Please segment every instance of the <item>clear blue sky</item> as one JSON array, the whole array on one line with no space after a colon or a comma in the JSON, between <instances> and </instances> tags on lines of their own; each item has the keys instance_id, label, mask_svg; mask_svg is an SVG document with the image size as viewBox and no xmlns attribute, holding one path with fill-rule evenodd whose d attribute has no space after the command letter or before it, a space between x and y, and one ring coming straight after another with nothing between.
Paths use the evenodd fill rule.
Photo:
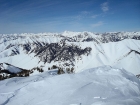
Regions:
<instances>
[{"instance_id":1,"label":"clear blue sky","mask_svg":"<svg viewBox=\"0 0 140 105\"><path fill-rule=\"evenodd\" d=\"M121 31L140 31L140 0L0 0L0 33L18 33L31 32L35 33L44 32L62 32L66 30L69 31L83 31L100 32Z\"/></svg>"}]
</instances>

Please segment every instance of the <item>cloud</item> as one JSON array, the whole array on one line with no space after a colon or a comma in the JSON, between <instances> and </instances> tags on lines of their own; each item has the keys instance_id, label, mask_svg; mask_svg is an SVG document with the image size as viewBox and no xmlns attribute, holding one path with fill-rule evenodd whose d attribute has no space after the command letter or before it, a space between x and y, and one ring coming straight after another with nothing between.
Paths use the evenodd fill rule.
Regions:
<instances>
[{"instance_id":1,"label":"cloud","mask_svg":"<svg viewBox=\"0 0 140 105\"><path fill-rule=\"evenodd\" d=\"M101 26L104 24L102 21L100 21L96 23L91 25L93 28Z\"/></svg>"},{"instance_id":2,"label":"cloud","mask_svg":"<svg viewBox=\"0 0 140 105\"><path fill-rule=\"evenodd\" d=\"M81 14L86 15L91 13L92 12L86 11L82 11Z\"/></svg>"},{"instance_id":3,"label":"cloud","mask_svg":"<svg viewBox=\"0 0 140 105\"><path fill-rule=\"evenodd\" d=\"M101 4L101 8L103 12L107 12L109 9L108 2L105 2Z\"/></svg>"},{"instance_id":4,"label":"cloud","mask_svg":"<svg viewBox=\"0 0 140 105\"><path fill-rule=\"evenodd\" d=\"M102 14L94 14L90 11L81 11L78 15L71 17L78 20L85 19L94 19L101 15Z\"/></svg>"},{"instance_id":5,"label":"cloud","mask_svg":"<svg viewBox=\"0 0 140 105\"><path fill-rule=\"evenodd\" d=\"M95 18L99 16L100 15L92 15L91 18Z\"/></svg>"},{"instance_id":6,"label":"cloud","mask_svg":"<svg viewBox=\"0 0 140 105\"><path fill-rule=\"evenodd\" d=\"M77 20L81 20L86 18L90 18L91 16L91 12L89 11L81 11L78 15L72 16L70 17L76 19Z\"/></svg>"}]
</instances>

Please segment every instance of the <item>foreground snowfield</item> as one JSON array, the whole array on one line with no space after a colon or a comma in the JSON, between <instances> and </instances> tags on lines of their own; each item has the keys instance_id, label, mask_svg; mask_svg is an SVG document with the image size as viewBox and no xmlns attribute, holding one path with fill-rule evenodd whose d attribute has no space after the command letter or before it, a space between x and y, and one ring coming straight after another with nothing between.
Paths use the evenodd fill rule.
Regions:
<instances>
[{"instance_id":1,"label":"foreground snowfield","mask_svg":"<svg viewBox=\"0 0 140 105\"><path fill-rule=\"evenodd\" d=\"M42 74L35 75L28 77L19 77L8 79L1 81L0 82L0 105L139 105L140 103L140 83L139 79L135 77L136 76L128 72L123 69L116 69L109 66L103 66L101 67L89 69L79 73L73 74L53 75L51 74L55 74L56 70L43 72Z\"/></svg>"}]
</instances>

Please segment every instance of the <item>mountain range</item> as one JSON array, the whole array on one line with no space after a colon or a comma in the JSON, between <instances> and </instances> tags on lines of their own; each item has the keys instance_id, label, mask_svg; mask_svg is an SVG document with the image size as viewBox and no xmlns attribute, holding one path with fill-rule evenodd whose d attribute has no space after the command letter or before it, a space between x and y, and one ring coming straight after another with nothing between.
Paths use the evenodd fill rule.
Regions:
<instances>
[{"instance_id":1,"label":"mountain range","mask_svg":"<svg viewBox=\"0 0 140 105\"><path fill-rule=\"evenodd\" d=\"M37 68L37 67L44 70L45 71L52 67L54 64L58 67L64 68L66 71L66 68L72 68L73 66L75 72L79 72L84 70L85 69L106 65L113 66L111 67L123 68L132 73L136 75L140 74L140 64L139 66L140 60L140 32L114 32L102 33L80 32L74 32L66 31L62 33L41 33L35 34L31 33L11 34L1 34L0 37L0 61L1 65L6 63L18 68L23 68L21 69L16 71L18 72L22 71L22 69L27 70L32 70L33 68ZM11 67L7 66L5 68L1 66L1 70L7 70L12 73ZM2 74L4 73L3 71Z\"/></svg>"},{"instance_id":2,"label":"mountain range","mask_svg":"<svg viewBox=\"0 0 140 105\"><path fill-rule=\"evenodd\" d=\"M40 33L36 34L32 33L10 34L1 34L0 37L0 105L64 105L130 105L139 105L140 101L140 32L113 32L103 33L81 32L74 32L66 31L62 33Z\"/></svg>"}]
</instances>

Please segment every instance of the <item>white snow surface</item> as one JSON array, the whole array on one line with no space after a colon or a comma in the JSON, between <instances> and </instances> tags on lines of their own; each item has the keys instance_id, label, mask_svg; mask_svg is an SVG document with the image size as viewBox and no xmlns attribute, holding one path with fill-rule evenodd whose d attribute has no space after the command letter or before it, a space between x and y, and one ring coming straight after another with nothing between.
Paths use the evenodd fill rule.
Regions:
<instances>
[{"instance_id":1,"label":"white snow surface","mask_svg":"<svg viewBox=\"0 0 140 105\"><path fill-rule=\"evenodd\" d=\"M11 65L8 65L4 63L3 62L2 69L7 70L8 70L12 73L16 73L21 72L21 69L18 68Z\"/></svg>"},{"instance_id":2,"label":"white snow surface","mask_svg":"<svg viewBox=\"0 0 140 105\"><path fill-rule=\"evenodd\" d=\"M133 51L132 53L131 50L134 50L140 52L140 41L138 40L126 39L128 40L125 40L117 42L112 42L106 43L96 44L92 42L88 42L80 43L81 47L83 47L83 48L87 46L92 48L92 50L89 56L82 56L82 60L77 60L76 63L76 69L77 71L81 71L85 69L90 68L106 65L108 65L119 68L123 68L132 73L136 75L139 74L140 74L140 55Z\"/></svg>"},{"instance_id":3,"label":"white snow surface","mask_svg":"<svg viewBox=\"0 0 140 105\"><path fill-rule=\"evenodd\" d=\"M54 75L56 71L57 70L43 72L42 74L34 75L33 75L29 77L19 77L8 79L1 81L0 82L0 105L139 105L140 103L140 80L137 78L132 73L125 71L127 70L121 69L113 68L109 66L103 66L101 67L95 68L84 70L85 71L79 73L73 74Z\"/></svg>"}]
</instances>

